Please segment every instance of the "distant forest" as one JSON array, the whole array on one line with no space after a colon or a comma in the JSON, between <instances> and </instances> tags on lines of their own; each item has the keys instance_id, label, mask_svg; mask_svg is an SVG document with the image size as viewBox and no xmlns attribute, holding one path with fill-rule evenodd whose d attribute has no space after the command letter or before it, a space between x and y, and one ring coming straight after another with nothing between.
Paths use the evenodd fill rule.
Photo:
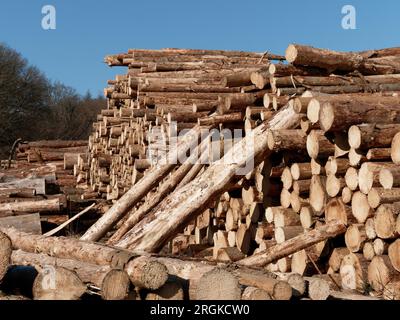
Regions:
<instances>
[{"instance_id":1,"label":"distant forest","mask_svg":"<svg viewBox=\"0 0 400 320\"><path fill-rule=\"evenodd\" d=\"M8 158L8 153L14 141L19 138L29 141L45 139L64 139L68 140L87 139L91 131L92 124L100 110L106 108L106 101L102 96L92 97L89 92L83 96L77 93L75 89L58 82L51 82L36 66L31 66L21 54L4 44L0 43L0 159Z\"/></svg>"}]
</instances>

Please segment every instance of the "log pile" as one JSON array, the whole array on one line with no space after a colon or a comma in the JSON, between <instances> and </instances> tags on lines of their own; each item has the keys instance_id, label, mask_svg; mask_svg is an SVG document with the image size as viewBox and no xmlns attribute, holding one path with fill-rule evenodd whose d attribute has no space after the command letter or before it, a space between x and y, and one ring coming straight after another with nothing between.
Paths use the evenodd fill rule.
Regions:
<instances>
[{"instance_id":1,"label":"log pile","mask_svg":"<svg viewBox=\"0 0 400 320\"><path fill-rule=\"evenodd\" d=\"M87 159L88 141L75 141L55 140L26 142L18 140L12 149L9 160L2 160L3 169L0 170L0 226L13 226L25 231L39 234L47 229L60 225L93 202L94 199L97 203L97 195L92 195L90 199L85 196L83 201L81 196L87 194L87 186L84 179L78 183L77 178L78 167L87 166Z\"/></svg>"},{"instance_id":2,"label":"log pile","mask_svg":"<svg viewBox=\"0 0 400 320\"><path fill-rule=\"evenodd\" d=\"M208 50L130 50L126 53L106 57L107 65L128 67L128 74L115 77L105 90L109 107L99 115L89 142L89 156L74 166L78 181L87 183L87 193L107 199L113 205L82 235L80 240L34 236L8 229L1 229L11 240L14 249L9 258L17 264L35 266L43 277L41 261L55 266L54 258L61 259L59 275L74 287L68 298L79 298L97 288L102 298L181 299L310 299L314 300L339 299L351 300L400 299L400 175L398 167L400 160L400 49L396 48L346 53L291 44L286 51L286 63L272 61L283 61L283 57L269 54ZM117 296L110 296L102 285L108 271L116 269L110 260L117 251L123 253L114 285L119 287ZM144 285L147 267L152 279L159 281L159 287ZM37 298L54 295L38 286ZM130 279L136 295L130 294L124 279ZM237 140L232 134L235 128L245 133ZM98 278L89 277L86 270L98 270ZM149 261L158 263L153 274Z\"/></svg>"},{"instance_id":3,"label":"log pile","mask_svg":"<svg viewBox=\"0 0 400 320\"><path fill-rule=\"evenodd\" d=\"M383 275L372 271L376 262L372 263L374 256L382 256L385 265L389 262L388 246L395 247L398 234L396 227L396 177L396 153L391 145L398 128L399 76L395 68L398 55L396 48L356 53L341 53L296 45L287 48L286 58L291 64L269 63L243 77L241 85L250 80L255 94L263 97L262 101L244 99L236 104L234 96L238 93L218 94L218 101L208 115L198 115L198 124L226 126L224 119L240 111L245 122L232 123L229 128L244 128L247 136L236 144L244 146L255 138L254 159L256 168L243 176L235 176L221 161L228 157L198 165L158 166L149 167L141 180L137 181L103 217L84 234L83 240L99 240L116 226L108 242L119 247L156 252L162 249L176 254L210 258L219 261L265 266L271 272L292 272L306 277L319 274L339 279L334 284L344 289L358 290L366 295L369 285L374 295L386 297L383 287L390 283L392 288L397 288L397 273L392 264L386 267L388 276L381 287L371 284ZM346 233L331 240L326 239L274 260L267 259L274 247L334 220L338 220L348 227ZM152 101L157 114L158 100L144 99L148 92L141 92L139 80L133 108L149 108L145 101ZM392 229L384 235L376 235L375 228ZM380 227L381 221L390 221L391 227ZM205 157L209 159L212 148L208 144ZM366 227L372 235L370 239L366 238ZM111 65L117 64L115 59L108 58ZM220 182L212 187L208 181ZM196 137L196 126L190 131ZM381 249L375 252L374 242ZM244 156L236 166L243 165ZM118 56L118 61L124 61L125 57ZM352 59L357 61L350 69ZM213 117L213 121L202 120ZM127 81L133 77L129 73ZM168 92L166 84L163 91Z\"/></svg>"}]
</instances>

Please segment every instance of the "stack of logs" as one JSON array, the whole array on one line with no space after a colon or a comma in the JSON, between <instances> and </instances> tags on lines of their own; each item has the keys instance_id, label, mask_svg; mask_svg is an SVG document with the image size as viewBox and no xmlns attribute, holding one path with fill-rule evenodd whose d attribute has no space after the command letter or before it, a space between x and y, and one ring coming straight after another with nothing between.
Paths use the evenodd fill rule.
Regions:
<instances>
[{"instance_id":1,"label":"stack of logs","mask_svg":"<svg viewBox=\"0 0 400 320\"><path fill-rule=\"evenodd\" d=\"M153 112L153 123L138 119L139 126L131 124L123 126L124 132L143 137L143 132L157 126L168 136L172 118L183 124L182 128L195 127L195 120L200 125L216 125L221 128L244 129L247 136L259 134L256 128L260 123L269 121L268 132L263 133L269 150L267 158L256 160L256 168L241 179L232 180L216 192L210 191L206 207L192 209L196 218L184 221L171 219L177 225L176 229L161 231L159 243L147 244L142 236L152 231L151 222L161 221L164 201L184 194L183 187L187 184L192 186L214 168L212 164L223 152L219 148L228 139L219 138L206 146L204 150L199 146L200 153L207 159L206 164L190 166L185 163L169 174L162 174L153 185L136 179L141 178L144 170L156 171L148 161L148 167L140 166L152 141L119 138L110 159L108 169L102 169L105 176L109 169L111 189L124 179L115 175L112 166L119 162L120 172L126 172L125 165L132 169L134 187L128 192L131 199L136 185L139 193L145 183L147 197L132 200L131 212L125 211L108 243L119 247L152 251L167 250L172 253L229 262L246 260L307 231L337 219L349 227L344 236L329 240L325 240L268 264L262 263L271 272L291 272L305 276L318 274L329 279L335 286L387 298L399 298L399 268L399 225L396 208L396 191L398 175L395 159L396 155L395 136L399 131L400 49L396 48L352 53L343 53L290 44L286 52L286 59L290 64L263 63L258 69L224 75L222 83L225 89L240 88L237 93L224 93L222 89L214 90L216 98L211 102L192 101L184 90L192 90L195 96L195 85L177 84L186 81L183 71L174 71L175 80L167 79L169 70L153 69L168 60L167 51L151 51L131 50L128 54L106 57L110 65L129 65L128 76L120 76L106 91L112 111L121 101L125 101L119 111L121 116L129 106L136 114ZM104 111L102 121L96 125L96 139L91 137L92 149L91 156L95 159L99 144L106 146L112 141L111 128L106 130L104 117L108 111ZM286 126L271 125L279 115L290 109L297 122ZM129 156L126 147L133 145L141 150L135 154L136 159L121 165ZM105 218L84 235L84 239L96 239L90 233L103 222ZM100 169L97 160L92 160L91 175ZM122 195L129 189L130 183L123 186ZM139 60L148 58L146 67ZM103 141L98 128L103 128ZM235 75L234 85L228 85ZM177 227L184 227L183 234ZM180 103L179 109L172 106ZM168 248L163 246L170 240Z\"/></svg>"},{"instance_id":2,"label":"stack of logs","mask_svg":"<svg viewBox=\"0 0 400 320\"><path fill-rule=\"evenodd\" d=\"M87 184L83 183L78 187L77 176L79 181L85 182L84 171L88 169L87 156L88 141L69 141L61 140L26 142L18 140L11 151L10 158L2 161L3 170L0 171L0 226L13 226L25 231L40 234L42 230L40 225L44 223L49 227L59 225L69 219L75 212L79 212L84 207L91 201L82 201L81 198L88 199ZM95 200L98 194L93 194L89 197Z\"/></svg>"},{"instance_id":3,"label":"stack of logs","mask_svg":"<svg viewBox=\"0 0 400 320\"><path fill-rule=\"evenodd\" d=\"M77 172L86 179L91 192L113 201L114 205L77 240L58 238L38 238L9 229L1 229L13 247L0 256L0 262L35 266L44 277L40 259L56 264L49 256L67 260L61 267L73 272L85 285L76 298L96 287L104 299L127 298L130 278L138 298L157 299L289 299L293 297L308 299L400 299L400 171L398 167L400 160L400 48L345 53L291 44L286 51L286 63L270 63L283 57L268 54L207 50L131 50L127 53L105 57L109 66L128 66L128 74L116 78L105 91L109 107L100 114L89 142L88 162L77 167ZM87 271L100 267L118 270L111 297L103 280L90 278ZM237 140L231 132L241 128L246 136ZM219 129L203 135L204 129ZM107 240L107 246L97 243ZM184 161L172 162L175 157Z\"/></svg>"}]
</instances>

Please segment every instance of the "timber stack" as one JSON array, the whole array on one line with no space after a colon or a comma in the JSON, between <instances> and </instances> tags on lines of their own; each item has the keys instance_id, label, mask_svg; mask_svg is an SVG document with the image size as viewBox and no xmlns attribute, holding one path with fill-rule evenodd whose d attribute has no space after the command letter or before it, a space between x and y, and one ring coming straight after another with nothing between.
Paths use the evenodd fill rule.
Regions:
<instances>
[{"instance_id":1,"label":"timber stack","mask_svg":"<svg viewBox=\"0 0 400 320\"><path fill-rule=\"evenodd\" d=\"M69 281L80 290L66 298L80 298L96 289L103 299L310 299L314 300L335 299L400 299L400 98L400 48L345 53L299 45L289 45L284 57L268 54L228 51L167 49L161 50L130 50L126 53L105 57L109 66L128 66L128 74L116 76L105 90L109 107L99 115L89 142L87 165L78 166L76 171L88 182L88 192L109 200L112 205L78 240L29 235L9 228L2 228L4 243L10 243L0 258L3 264L29 265L39 270L39 276L45 276L43 261L54 266L57 257L57 277L67 280L69 271L75 275ZM36 280L35 299L51 297L55 291L46 292ZM109 270L119 270L113 281L104 284ZM98 270L102 276L94 279L87 270ZM238 139L231 133L236 129L245 133ZM219 282L218 289L209 283Z\"/></svg>"},{"instance_id":2,"label":"timber stack","mask_svg":"<svg viewBox=\"0 0 400 320\"><path fill-rule=\"evenodd\" d=\"M0 226L9 226L18 227L20 230L37 234L62 224L94 201L98 202L96 194L89 199L83 201L81 196L87 194L87 184L77 182L77 171L81 168L87 167L87 157L88 141L47 140L43 141L26 142L18 139L11 150L9 159L2 161L2 170L0 170ZM96 210L91 210L93 214ZM92 219L98 217L95 215Z\"/></svg>"}]
</instances>

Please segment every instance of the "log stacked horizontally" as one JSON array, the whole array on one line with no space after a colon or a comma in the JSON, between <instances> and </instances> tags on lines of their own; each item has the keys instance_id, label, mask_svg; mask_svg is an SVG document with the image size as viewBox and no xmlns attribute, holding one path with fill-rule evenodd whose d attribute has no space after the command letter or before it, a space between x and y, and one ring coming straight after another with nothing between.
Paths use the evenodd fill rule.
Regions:
<instances>
[{"instance_id":1,"label":"log stacked horizontally","mask_svg":"<svg viewBox=\"0 0 400 320\"><path fill-rule=\"evenodd\" d=\"M109 81L105 93L109 106L99 114L86 148L81 154L64 158L67 169L72 169L81 189L80 198L108 200L110 208L84 232L80 239L48 237L2 228L4 242L11 242L13 248L0 254L0 262L34 266L39 272L39 277L45 276L44 264L56 266L57 276L71 284L71 291L64 298L76 299L95 292L104 299L241 299L245 300L330 299L400 299L400 48L345 53L293 44L287 48L285 57L272 54L234 51L174 49L152 50L133 49L123 54L106 56L107 65L128 67L127 73ZM35 298L48 298L56 293L40 288L39 279L34 287ZM43 149L40 158L55 159L56 155ZM219 288L210 287L209 283L219 281ZM236 140L233 131L242 133Z\"/></svg>"}]
</instances>

